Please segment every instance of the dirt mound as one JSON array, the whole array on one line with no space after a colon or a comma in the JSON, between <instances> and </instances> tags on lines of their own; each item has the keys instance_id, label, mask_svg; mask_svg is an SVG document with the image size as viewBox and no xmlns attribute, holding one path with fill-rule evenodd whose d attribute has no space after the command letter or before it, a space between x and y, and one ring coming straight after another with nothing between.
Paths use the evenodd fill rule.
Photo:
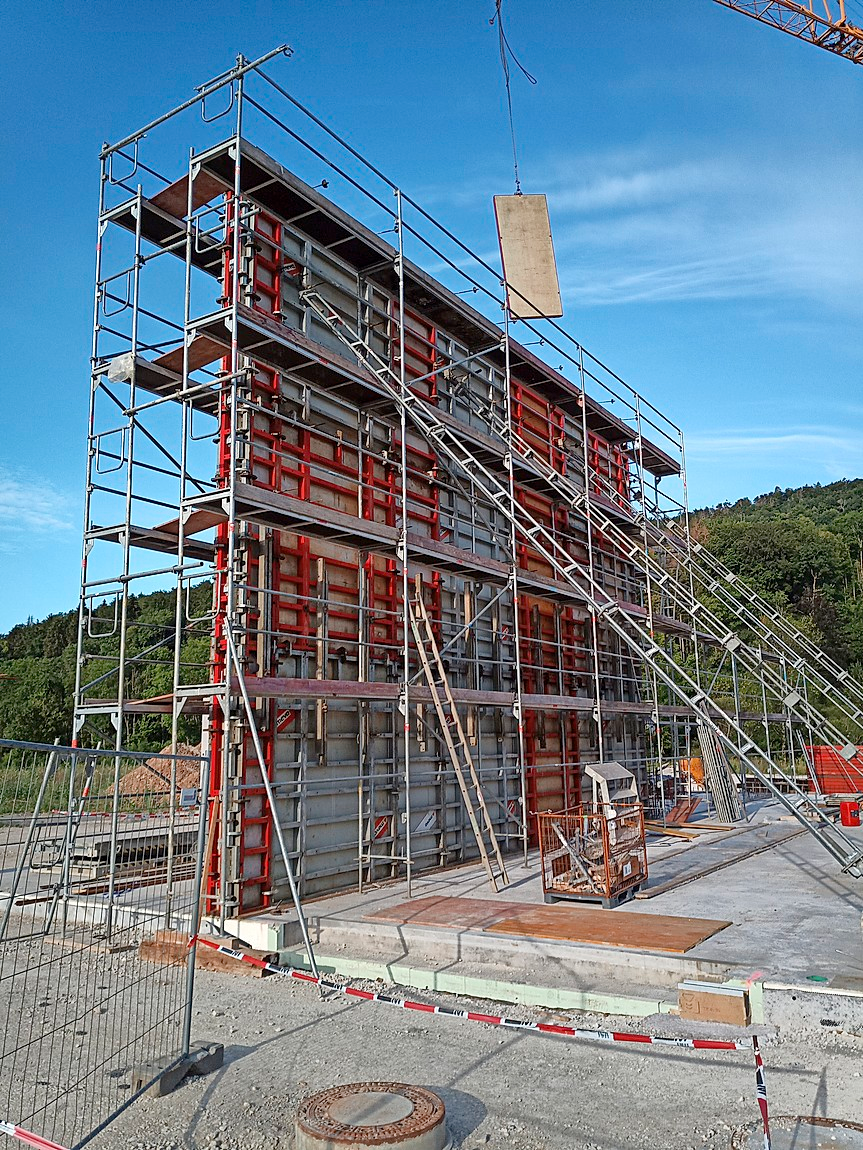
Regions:
<instances>
[{"instance_id":1,"label":"dirt mound","mask_svg":"<svg viewBox=\"0 0 863 1150\"><path fill-rule=\"evenodd\" d=\"M155 756L133 767L120 778L119 785L119 793L125 795L166 795L170 792L172 760L163 756L171 754L171 747L169 743ZM200 763L178 761L176 768L176 785L178 789L197 787L200 781ZM200 756L200 747L180 743L177 747L177 755Z\"/></svg>"}]
</instances>

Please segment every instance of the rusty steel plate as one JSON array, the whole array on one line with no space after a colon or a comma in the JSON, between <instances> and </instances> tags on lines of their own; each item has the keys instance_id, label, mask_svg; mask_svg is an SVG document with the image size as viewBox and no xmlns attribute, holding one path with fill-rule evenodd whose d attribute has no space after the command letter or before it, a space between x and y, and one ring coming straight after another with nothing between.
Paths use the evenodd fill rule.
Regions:
<instances>
[{"instance_id":1,"label":"rusty steel plate","mask_svg":"<svg viewBox=\"0 0 863 1150\"><path fill-rule=\"evenodd\" d=\"M815 1116L783 1116L770 1118L772 1150L821 1150L863 1150L863 1125L854 1121ZM760 1122L752 1122L738 1128L732 1133L731 1150L761 1150L764 1144L763 1129Z\"/></svg>"}]
</instances>

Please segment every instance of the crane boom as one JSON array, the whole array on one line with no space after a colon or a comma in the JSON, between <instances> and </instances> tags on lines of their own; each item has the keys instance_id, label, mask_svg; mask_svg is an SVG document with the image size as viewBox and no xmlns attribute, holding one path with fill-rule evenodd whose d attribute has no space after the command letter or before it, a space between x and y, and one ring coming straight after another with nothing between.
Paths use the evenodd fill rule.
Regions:
<instances>
[{"instance_id":1,"label":"crane boom","mask_svg":"<svg viewBox=\"0 0 863 1150\"><path fill-rule=\"evenodd\" d=\"M815 10L816 0L810 0L806 3L798 3L793 0L714 0L719 4L777 28L789 34L844 57L857 64L863 64L863 30L846 21L844 0L838 0L838 17L834 18L827 0L821 0L819 7L823 7L824 15L819 15Z\"/></svg>"}]
</instances>

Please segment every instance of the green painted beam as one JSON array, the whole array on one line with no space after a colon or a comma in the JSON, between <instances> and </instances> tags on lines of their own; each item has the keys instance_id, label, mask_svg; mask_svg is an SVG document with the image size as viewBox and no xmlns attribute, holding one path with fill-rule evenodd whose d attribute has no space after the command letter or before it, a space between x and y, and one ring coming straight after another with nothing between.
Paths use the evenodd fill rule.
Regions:
<instances>
[{"instance_id":1,"label":"green painted beam","mask_svg":"<svg viewBox=\"0 0 863 1150\"><path fill-rule=\"evenodd\" d=\"M676 1002L563 988L545 987L494 979L455 974L449 971L434 971L403 965L338 957L315 955L320 973L335 974L345 978L389 983L406 989L432 991L467 997L568 1011L580 1011L632 1017L644 1017L659 1013L671 1013L676 1007ZM279 953L280 964L301 969L309 969L305 952L284 950Z\"/></svg>"}]
</instances>

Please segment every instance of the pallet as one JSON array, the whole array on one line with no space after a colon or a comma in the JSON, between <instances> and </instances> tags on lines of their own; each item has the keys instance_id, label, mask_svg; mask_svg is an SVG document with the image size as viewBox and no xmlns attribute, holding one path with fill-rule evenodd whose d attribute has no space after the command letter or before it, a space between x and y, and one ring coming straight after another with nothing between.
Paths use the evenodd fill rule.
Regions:
<instances>
[{"instance_id":1,"label":"pallet","mask_svg":"<svg viewBox=\"0 0 863 1150\"><path fill-rule=\"evenodd\" d=\"M600 905L606 909L614 909L634 899L636 895L642 888L643 884L639 883L623 891L611 896L604 896L600 894L580 894L548 891L544 893L544 903L553 904L561 902L570 902L591 903Z\"/></svg>"}]
</instances>

